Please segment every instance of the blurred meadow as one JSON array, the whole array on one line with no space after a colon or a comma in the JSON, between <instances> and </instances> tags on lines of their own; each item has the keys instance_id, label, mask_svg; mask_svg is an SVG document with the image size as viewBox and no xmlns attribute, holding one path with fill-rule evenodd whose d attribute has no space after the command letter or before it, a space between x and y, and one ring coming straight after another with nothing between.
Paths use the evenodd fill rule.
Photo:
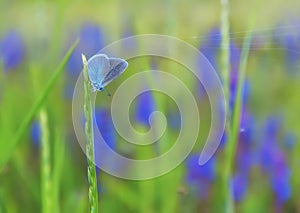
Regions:
<instances>
[{"instance_id":1,"label":"blurred meadow","mask_svg":"<svg viewBox=\"0 0 300 213\"><path fill-rule=\"evenodd\" d=\"M55 1L29 0L0 0L0 212L145 212L300 212L300 148L299 144L300 74L300 0L282 0L246 1L229 0L228 24L226 20L226 1L190 0L104 0L100 1L66 0ZM230 119L227 124L233 130L224 132L220 146L212 158L203 166L198 165L198 158L210 126L210 111L206 93L199 82L190 81L194 76L177 63L155 56L130 59L128 68L121 76L106 87L112 96L120 84L131 75L150 68L163 70L179 77L193 93L198 104L201 124L198 140L192 152L185 161L169 173L154 179L138 181L121 179L110 175L96 168L97 187L96 192L98 197L89 196L89 180L87 170L87 160L76 139L72 121L72 100L75 83L83 68L81 57L82 52L89 58L111 42L130 36L149 33L174 36L187 42L202 52L224 81L223 70L229 69L227 99ZM132 103L129 114L133 126L140 131L147 131L149 127L148 118L153 111L161 110L168 120L167 129L160 142L164 142L159 151L164 153L173 145L180 131L180 113L174 101L164 94L156 92L146 92L136 98ZM128 143L118 135L113 125L110 113L111 98L104 93L98 93L95 112L96 120L103 137L112 149L127 157L137 159L147 159L158 155L155 145L140 147ZM98 210L91 208L91 198L98 200ZM137 48L140 44L130 43L123 48ZM80 42L74 47L77 37ZM230 66L226 66L226 55ZM243 80L241 72L246 72Z\"/></svg>"}]
</instances>

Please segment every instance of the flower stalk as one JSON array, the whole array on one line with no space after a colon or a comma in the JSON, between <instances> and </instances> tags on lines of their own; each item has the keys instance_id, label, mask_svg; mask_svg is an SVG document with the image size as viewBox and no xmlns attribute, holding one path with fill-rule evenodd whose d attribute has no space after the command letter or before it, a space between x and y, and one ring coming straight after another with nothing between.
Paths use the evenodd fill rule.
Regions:
<instances>
[{"instance_id":1,"label":"flower stalk","mask_svg":"<svg viewBox=\"0 0 300 213\"><path fill-rule=\"evenodd\" d=\"M87 66L87 62L86 57L82 54L83 69L84 81L84 87L85 101L84 106L85 124L86 146L86 152L88 164L88 168L89 196L89 212L92 213L97 213L98 211L98 199L97 184L97 180L96 169L94 163L94 148L93 125L92 114L91 93L91 89L88 75Z\"/></svg>"}]
</instances>

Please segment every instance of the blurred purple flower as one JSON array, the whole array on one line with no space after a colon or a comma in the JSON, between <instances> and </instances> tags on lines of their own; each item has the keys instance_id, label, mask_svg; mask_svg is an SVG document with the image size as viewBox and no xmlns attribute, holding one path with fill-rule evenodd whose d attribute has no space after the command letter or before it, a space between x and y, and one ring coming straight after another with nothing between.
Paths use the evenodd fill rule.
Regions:
<instances>
[{"instance_id":1,"label":"blurred purple flower","mask_svg":"<svg viewBox=\"0 0 300 213\"><path fill-rule=\"evenodd\" d=\"M272 184L272 188L276 196L277 202L282 203L283 203L289 199L291 195L291 190L290 179L291 173L286 161L285 155L282 151L278 149L274 154L274 161L272 166L272 170L270 174L271 184Z\"/></svg>"},{"instance_id":2,"label":"blurred purple flower","mask_svg":"<svg viewBox=\"0 0 300 213\"><path fill-rule=\"evenodd\" d=\"M82 65L81 54L83 53L89 58L93 55L100 51L104 46L104 42L103 35L98 25L91 23L85 23L80 30L79 34L80 42L72 54L67 64L67 70L71 76L76 77L78 76L82 69Z\"/></svg>"},{"instance_id":3,"label":"blurred purple flower","mask_svg":"<svg viewBox=\"0 0 300 213\"><path fill-rule=\"evenodd\" d=\"M122 43L123 45L124 51L133 52L137 47L137 43L132 40L126 40ZM130 37L135 35L134 31L132 26L129 25L129 27L126 27L124 31L122 37L123 35L123 39L124 38Z\"/></svg>"},{"instance_id":4,"label":"blurred purple flower","mask_svg":"<svg viewBox=\"0 0 300 213\"><path fill-rule=\"evenodd\" d=\"M97 127L95 124L94 127L95 128L99 127L98 128L104 140L108 145L111 148L115 150L116 148L116 135L113 123L110 114L109 110L102 108L96 108L95 111L95 116Z\"/></svg>"},{"instance_id":5,"label":"blurred purple flower","mask_svg":"<svg viewBox=\"0 0 300 213\"><path fill-rule=\"evenodd\" d=\"M220 47L221 41L221 34L219 29L215 27L210 30L207 36L207 37L201 45L199 49L209 61L216 70L217 68L216 61L216 57Z\"/></svg>"},{"instance_id":6,"label":"blurred purple flower","mask_svg":"<svg viewBox=\"0 0 300 213\"><path fill-rule=\"evenodd\" d=\"M273 41L278 45L283 48L284 48L285 54L285 62L288 73L293 74L297 72L300 64L299 65L300 53L300 32L299 28L295 27L287 28L282 28L282 26L289 25L293 24L297 26L298 24L298 20L288 20L288 22L279 24L273 34Z\"/></svg>"},{"instance_id":7,"label":"blurred purple flower","mask_svg":"<svg viewBox=\"0 0 300 213\"><path fill-rule=\"evenodd\" d=\"M139 123L148 127L150 127L149 123L149 119L152 112L155 111L155 103L153 95L151 91L146 91L138 96L137 98L136 109L136 121Z\"/></svg>"},{"instance_id":8,"label":"blurred purple flower","mask_svg":"<svg viewBox=\"0 0 300 213\"><path fill-rule=\"evenodd\" d=\"M169 112L167 118L168 124L171 126L169 127L175 131L179 131L181 127L181 116L179 112L173 110Z\"/></svg>"},{"instance_id":9,"label":"blurred purple flower","mask_svg":"<svg viewBox=\"0 0 300 213\"><path fill-rule=\"evenodd\" d=\"M187 179L188 183L191 183L201 181L201 180L211 182L215 179L215 175L216 175L215 171L216 167L215 162L215 158L211 158L207 163L201 166L198 164L199 156L200 155L194 154L192 155L190 155L186 161L187 171Z\"/></svg>"},{"instance_id":10,"label":"blurred purple flower","mask_svg":"<svg viewBox=\"0 0 300 213\"><path fill-rule=\"evenodd\" d=\"M211 183L212 183L215 178L216 174L216 165L215 158L211 158L207 163L201 166L198 163L199 155L195 154L193 154L188 157L186 161L187 174L186 179L188 184L195 188L200 198L206 198L208 195Z\"/></svg>"},{"instance_id":11,"label":"blurred purple flower","mask_svg":"<svg viewBox=\"0 0 300 213\"><path fill-rule=\"evenodd\" d=\"M220 30L216 27L214 27L208 32L207 39L203 39L203 42L200 41L201 43L199 50L209 62L213 67L216 71L218 71L217 62L217 55L220 48L221 40L221 35ZM199 73L202 77L206 81L207 85L213 87L216 82L213 82L212 79L208 78L205 72L205 70L211 69L203 59L203 57L202 57L198 59ZM204 93L205 95L205 90L200 82L199 82L197 90L199 97L203 97Z\"/></svg>"},{"instance_id":12,"label":"blurred purple flower","mask_svg":"<svg viewBox=\"0 0 300 213\"><path fill-rule=\"evenodd\" d=\"M265 136L265 137L270 138L276 138L281 130L282 124L282 118L278 116L272 116L267 119L264 130ZM266 140L266 142L272 142L272 140Z\"/></svg>"},{"instance_id":13,"label":"blurred purple flower","mask_svg":"<svg viewBox=\"0 0 300 213\"><path fill-rule=\"evenodd\" d=\"M237 73L239 71L240 57L241 53L240 48L238 48L236 44L233 42L231 42L230 45L230 61L231 69L231 73ZM235 74L234 76L236 76Z\"/></svg>"},{"instance_id":14,"label":"blurred purple flower","mask_svg":"<svg viewBox=\"0 0 300 213\"><path fill-rule=\"evenodd\" d=\"M242 173L236 173L233 178L232 182L233 192L234 199L237 203L238 202L242 201L246 194L248 186L248 179L247 175L246 175Z\"/></svg>"},{"instance_id":15,"label":"blurred purple flower","mask_svg":"<svg viewBox=\"0 0 300 213\"><path fill-rule=\"evenodd\" d=\"M267 120L264 126L263 131L263 139L262 137L263 142L261 146L260 154L261 156L261 165L264 171L269 172L270 172L272 166L274 161L274 153L277 148L278 150L278 139L277 137L279 132L281 128L281 120L280 118L275 116L270 116Z\"/></svg>"},{"instance_id":16,"label":"blurred purple flower","mask_svg":"<svg viewBox=\"0 0 300 213\"><path fill-rule=\"evenodd\" d=\"M9 31L4 37L0 44L0 59L3 63L5 72L17 68L18 65L22 62L24 55L24 46L23 41L19 33L15 31Z\"/></svg>"},{"instance_id":17,"label":"blurred purple flower","mask_svg":"<svg viewBox=\"0 0 300 213\"><path fill-rule=\"evenodd\" d=\"M290 176L290 170L287 163L285 154L280 148L278 141L278 137L281 130L282 118L277 116L273 116L268 118L265 125L263 139L263 143L261 149L261 163L263 171L267 173L270 179L272 188L275 194L276 198L277 206L289 199L291 195Z\"/></svg>"},{"instance_id":18,"label":"blurred purple flower","mask_svg":"<svg viewBox=\"0 0 300 213\"><path fill-rule=\"evenodd\" d=\"M35 120L35 121L32 122L31 127L31 137L34 147L38 147L40 143L41 135L41 130L39 122Z\"/></svg>"}]
</instances>

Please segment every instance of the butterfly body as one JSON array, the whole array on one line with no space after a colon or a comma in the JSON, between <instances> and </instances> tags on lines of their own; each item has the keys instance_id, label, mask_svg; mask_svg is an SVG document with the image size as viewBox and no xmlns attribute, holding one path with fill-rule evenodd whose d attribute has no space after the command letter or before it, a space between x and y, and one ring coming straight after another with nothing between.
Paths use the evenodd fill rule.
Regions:
<instances>
[{"instance_id":1,"label":"butterfly body","mask_svg":"<svg viewBox=\"0 0 300 213\"><path fill-rule=\"evenodd\" d=\"M124 59L110 57L110 58L104 54L96 54L88 60L87 65L88 69L88 73L91 84L94 90L103 91L105 86L115 79L124 72L128 65L127 61L123 60Z\"/></svg>"}]
</instances>

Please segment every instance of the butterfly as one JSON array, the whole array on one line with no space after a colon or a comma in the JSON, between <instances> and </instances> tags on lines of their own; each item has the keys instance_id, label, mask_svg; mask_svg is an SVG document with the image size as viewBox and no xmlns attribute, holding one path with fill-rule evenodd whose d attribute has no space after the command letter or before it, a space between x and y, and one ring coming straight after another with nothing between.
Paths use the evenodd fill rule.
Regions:
<instances>
[{"instance_id":1,"label":"butterfly","mask_svg":"<svg viewBox=\"0 0 300 213\"><path fill-rule=\"evenodd\" d=\"M97 54L93 56L87 61L88 75L92 86L95 92L96 90L100 91L104 91L104 87L123 73L126 69L128 65L128 62L123 59L119 58L109 57L107 55L103 54Z\"/></svg>"}]
</instances>

